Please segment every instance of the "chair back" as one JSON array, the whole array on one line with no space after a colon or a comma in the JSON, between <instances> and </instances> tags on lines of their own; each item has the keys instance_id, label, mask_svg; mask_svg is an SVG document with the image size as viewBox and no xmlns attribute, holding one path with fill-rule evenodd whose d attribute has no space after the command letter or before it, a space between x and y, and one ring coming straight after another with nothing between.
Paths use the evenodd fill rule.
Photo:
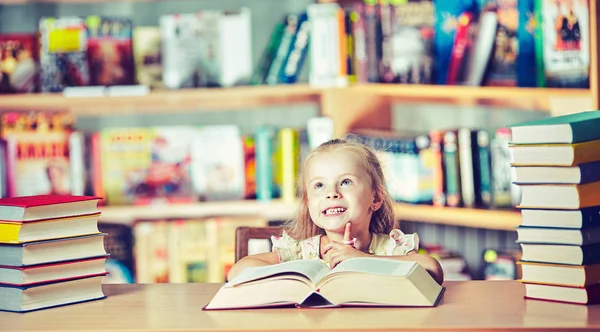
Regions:
<instances>
[{"instance_id":1,"label":"chair back","mask_svg":"<svg viewBox=\"0 0 600 332\"><path fill-rule=\"evenodd\" d=\"M235 260L236 262L249 254L248 244L250 240L254 239L267 240L270 248L272 247L271 236L281 236L282 232L282 227L276 227L272 226L268 227L255 227L241 226L236 229L235 242Z\"/></svg>"}]
</instances>

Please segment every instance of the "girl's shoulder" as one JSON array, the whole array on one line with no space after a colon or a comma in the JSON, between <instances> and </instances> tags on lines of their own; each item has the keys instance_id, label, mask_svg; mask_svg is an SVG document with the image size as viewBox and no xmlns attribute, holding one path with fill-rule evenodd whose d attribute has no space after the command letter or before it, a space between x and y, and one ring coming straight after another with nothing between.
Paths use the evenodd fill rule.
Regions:
<instances>
[{"instance_id":1,"label":"girl's shoulder","mask_svg":"<svg viewBox=\"0 0 600 332\"><path fill-rule=\"evenodd\" d=\"M412 251L418 251L419 247L419 238L417 233L406 234L398 229L394 229L388 234L373 234L373 238L370 245L369 250L370 253L376 255L388 256L399 255L405 255Z\"/></svg>"},{"instance_id":2,"label":"girl's shoulder","mask_svg":"<svg viewBox=\"0 0 600 332\"><path fill-rule=\"evenodd\" d=\"M320 241L321 234L307 239L301 240L295 239L289 236L284 230L281 236L271 236L272 250L278 253L281 262L284 262L301 259L319 259Z\"/></svg>"}]
</instances>

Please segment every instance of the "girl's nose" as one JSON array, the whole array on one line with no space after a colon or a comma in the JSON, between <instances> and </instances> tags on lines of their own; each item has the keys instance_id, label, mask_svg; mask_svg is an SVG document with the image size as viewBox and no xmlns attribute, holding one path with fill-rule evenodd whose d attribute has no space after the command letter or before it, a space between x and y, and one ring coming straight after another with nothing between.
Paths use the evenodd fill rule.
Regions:
<instances>
[{"instance_id":1,"label":"girl's nose","mask_svg":"<svg viewBox=\"0 0 600 332\"><path fill-rule=\"evenodd\" d=\"M341 198L341 196L338 192L334 191L333 192L329 192L327 195L327 199L337 199Z\"/></svg>"}]
</instances>

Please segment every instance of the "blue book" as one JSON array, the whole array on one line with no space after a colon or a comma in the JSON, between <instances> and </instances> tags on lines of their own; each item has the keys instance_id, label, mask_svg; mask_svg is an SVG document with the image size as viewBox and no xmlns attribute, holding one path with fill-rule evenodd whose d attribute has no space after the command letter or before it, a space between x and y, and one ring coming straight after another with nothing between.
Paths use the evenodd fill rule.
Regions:
<instances>
[{"instance_id":1,"label":"blue book","mask_svg":"<svg viewBox=\"0 0 600 332\"><path fill-rule=\"evenodd\" d=\"M564 115L514 124L508 126L512 132L512 144L540 144L563 143L568 144L586 142L600 139L600 111L594 110Z\"/></svg>"},{"instance_id":2,"label":"blue book","mask_svg":"<svg viewBox=\"0 0 600 332\"><path fill-rule=\"evenodd\" d=\"M295 34L292 39L291 45L279 73L279 82L289 84L297 82L299 74L301 70L308 51L309 43L309 34L310 24L306 13L303 13L298 16L297 28Z\"/></svg>"},{"instance_id":3,"label":"blue book","mask_svg":"<svg viewBox=\"0 0 600 332\"><path fill-rule=\"evenodd\" d=\"M517 7L519 14L519 20L516 35L518 43L518 51L516 61L516 82L518 87L537 87L536 50L535 40L536 24L536 18L534 12L534 0L517 0Z\"/></svg>"},{"instance_id":4,"label":"blue book","mask_svg":"<svg viewBox=\"0 0 600 332\"><path fill-rule=\"evenodd\" d=\"M447 80L449 66L451 55L453 48L458 18L462 14L467 11L475 11L478 4L478 0L434 0L435 22L434 32L435 30L433 45L434 43L434 84L445 84Z\"/></svg>"}]
</instances>

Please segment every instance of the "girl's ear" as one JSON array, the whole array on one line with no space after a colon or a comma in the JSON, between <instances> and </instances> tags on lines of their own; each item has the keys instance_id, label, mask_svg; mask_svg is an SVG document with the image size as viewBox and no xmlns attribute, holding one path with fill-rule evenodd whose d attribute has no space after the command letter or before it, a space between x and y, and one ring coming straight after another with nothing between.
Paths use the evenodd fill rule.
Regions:
<instances>
[{"instance_id":1,"label":"girl's ear","mask_svg":"<svg viewBox=\"0 0 600 332\"><path fill-rule=\"evenodd\" d=\"M379 193L376 193L373 199L373 203L371 205L371 209L372 211L376 211L382 206L383 202Z\"/></svg>"}]
</instances>

